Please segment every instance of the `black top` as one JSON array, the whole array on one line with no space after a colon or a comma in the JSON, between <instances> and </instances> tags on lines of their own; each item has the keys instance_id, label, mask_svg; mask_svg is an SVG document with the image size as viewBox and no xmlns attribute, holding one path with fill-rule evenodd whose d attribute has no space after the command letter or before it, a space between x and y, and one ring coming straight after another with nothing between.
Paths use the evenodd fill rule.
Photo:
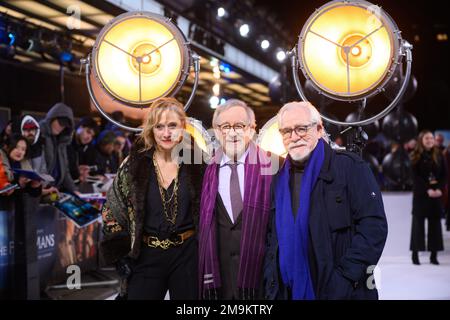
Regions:
<instances>
[{"instance_id":1,"label":"black top","mask_svg":"<svg viewBox=\"0 0 450 320\"><path fill-rule=\"evenodd\" d=\"M306 163L301 163L295 162L291 160L290 177L289 184L291 195L291 200L292 210L295 220L298 213L299 208L300 204L300 199L301 183L304 173ZM310 265L310 273L314 288L316 288L317 278L317 267L311 238L312 238L310 234L308 234L308 258ZM288 293L289 299L292 299L292 292L291 288L288 288Z\"/></svg>"},{"instance_id":2,"label":"black top","mask_svg":"<svg viewBox=\"0 0 450 320\"><path fill-rule=\"evenodd\" d=\"M178 181L179 185L177 194L178 202L177 217L174 225L166 219L165 215L157 178L152 158L149 158L150 163L149 170L151 169L149 186L146 199L145 215L144 230L146 233L162 239L168 238L173 233L180 233L194 228L194 223L191 212L191 197L188 185L188 173L185 164L180 165ZM172 194L175 184L174 179L166 191L163 187L165 194L165 198L169 199ZM173 213L171 209L175 200L175 195L167 206L168 216L171 217Z\"/></svg>"},{"instance_id":3,"label":"black top","mask_svg":"<svg viewBox=\"0 0 450 320\"><path fill-rule=\"evenodd\" d=\"M301 181L303 176L304 170L304 164L301 165L291 160L292 165L290 169L290 177L289 182L290 186L291 198L292 211L294 216L294 218L296 218L298 211L300 203L300 199Z\"/></svg>"},{"instance_id":4,"label":"black top","mask_svg":"<svg viewBox=\"0 0 450 320\"><path fill-rule=\"evenodd\" d=\"M441 154L439 154L437 163L432 159L432 152L424 151L417 162L412 166L413 170L413 179L414 183L413 190L413 204L412 213L414 216L431 218L439 218L442 212L441 203L442 197L438 198L432 198L428 196L427 189L439 189L443 192L446 179L446 167Z\"/></svg>"},{"instance_id":5,"label":"black top","mask_svg":"<svg viewBox=\"0 0 450 320\"><path fill-rule=\"evenodd\" d=\"M413 192L415 197L429 198L427 192L428 189L439 189L442 191L445 185L446 174L446 170L444 161L440 153L438 159L438 164L433 160L431 151L424 151L421 155L419 159L413 166L413 173L414 183Z\"/></svg>"},{"instance_id":6,"label":"black top","mask_svg":"<svg viewBox=\"0 0 450 320\"><path fill-rule=\"evenodd\" d=\"M80 174L78 166L81 165L86 165L91 166L96 165L96 152L95 148L92 143L84 145L78 143L76 136L74 134L71 144L67 146L67 152L68 156L69 168L72 178L75 180L79 179Z\"/></svg>"},{"instance_id":7,"label":"black top","mask_svg":"<svg viewBox=\"0 0 450 320\"><path fill-rule=\"evenodd\" d=\"M43 147L43 143L42 139L39 139L37 142L31 145L29 150L28 157L30 159L34 159L42 156Z\"/></svg>"}]
</instances>

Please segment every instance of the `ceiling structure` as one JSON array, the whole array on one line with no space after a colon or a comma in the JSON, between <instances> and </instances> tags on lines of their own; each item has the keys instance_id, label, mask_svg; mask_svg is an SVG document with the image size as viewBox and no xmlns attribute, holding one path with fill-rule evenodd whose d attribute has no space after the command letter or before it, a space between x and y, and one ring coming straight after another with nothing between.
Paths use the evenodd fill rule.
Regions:
<instances>
[{"instance_id":1,"label":"ceiling structure","mask_svg":"<svg viewBox=\"0 0 450 320\"><path fill-rule=\"evenodd\" d=\"M438 10L439 5L431 6L425 1L414 1L400 0L393 2L389 0L379 0L373 2L381 5L396 21L406 39L413 43L414 67L413 71L419 82L419 88L416 97L406 107L421 119L424 126L431 128L444 127L446 116L440 117L441 124L429 114L446 111L442 106L448 106L448 66L448 41L436 41L436 33L448 35L448 21L445 10ZM0 12L55 32L68 33L67 25L71 22L67 8L74 4L80 6L82 14L79 29L70 30L70 35L74 41L73 52L79 58L85 57L89 53L97 34L104 24L125 10L106 1L94 0L75 1L71 0L2 0L0 4ZM282 29L286 34L281 37L285 43L292 44L288 35L296 36L311 13L327 1L295 2L284 0L275 1L267 0L230 0L224 1L200 0L157 0L161 3L166 3L190 17L188 11L195 17L197 12L207 15L206 9L201 7L201 3L226 4L252 6L255 10L248 14L265 16L259 20L275 26L275 34L279 35ZM268 95L268 84L238 68L232 68L232 72L222 72L220 79L215 79L212 70L210 53L194 48L202 56L199 91L194 102L201 102L204 108L208 108L208 97L211 97L213 84L220 83L224 96L239 98L248 102L255 110L257 118L263 119L262 123L274 115L279 106L272 104ZM49 59L43 59L41 55L35 52L18 49L13 59L31 68L47 70L55 72L59 71L59 64ZM181 94L187 95L191 89L192 77L190 77ZM66 73L81 77L76 68ZM239 43L239 48L246 49ZM218 29L218 24L214 23Z\"/></svg>"},{"instance_id":2,"label":"ceiling structure","mask_svg":"<svg viewBox=\"0 0 450 320\"><path fill-rule=\"evenodd\" d=\"M34 27L44 29L51 33L68 34L72 39L72 52L78 61L88 55L95 41L96 36L102 27L113 18L124 11L124 10L108 2L91 0L80 1L66 0L6 0L0 3L0 14L2 13L26 22ZM207 53L197 48L193 48L201 57L200 79L196 98L206 102L213 93L212 89L215 84L220 84L220 97L241 99L253 107L258 118L266 120L271 117L278 107L273 106L269 97L269 91L267 83L233 66L221 71L219 79L214 73L211 63L212 57ZM58 61L43 59L41 54L32 50L25 50L21 48L17 48L14 59L30 67L57 72L60 68ZM188 96L192 87L194 77L192 72L181 92L181 96ZM75 22L72 16L76 11L78 7L81 13L79 25L75 28L69 29ZM81 76L78 63L74 69L65 71L74 76Z\"/></svg>"}]
</instances>

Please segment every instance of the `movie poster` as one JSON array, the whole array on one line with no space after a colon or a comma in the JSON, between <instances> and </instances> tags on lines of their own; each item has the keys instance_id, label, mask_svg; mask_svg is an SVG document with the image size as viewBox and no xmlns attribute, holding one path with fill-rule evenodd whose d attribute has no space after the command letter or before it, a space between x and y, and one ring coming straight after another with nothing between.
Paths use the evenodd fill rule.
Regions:
<instances>
[{"instance_id":1,"label":"movie poster","mask_svg":"<svg viewBox=\"0 0 450 320\"><path fill-rule=\"evenodd\" d=\"M53 206L47 205L40 205L36 213L38 217L37 219L36 240L41 290L42 292L48 285L64 284L68 275L66 272L68 266L73 265L78 265L83 272L96 269L98 265L98 244L101 227L101 222L97 221L86 226L87 227L80 228ZM14 255L14 245L15 213L12 205L7 209L3 204L0 211L0 299L8 299L11 295L13 288L13 276L15 256Z\"/></svg>"}]
</instances>

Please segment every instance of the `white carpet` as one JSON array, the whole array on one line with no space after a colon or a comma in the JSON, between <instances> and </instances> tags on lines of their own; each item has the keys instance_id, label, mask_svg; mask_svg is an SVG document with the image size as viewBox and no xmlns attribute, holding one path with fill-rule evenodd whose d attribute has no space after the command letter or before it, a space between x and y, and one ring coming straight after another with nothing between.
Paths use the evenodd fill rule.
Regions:
<instances>
[{"instance_id":1,"label":"white carpet","mask_svg":"<svg viewBox=\"0 0 450 320\"><path fill-rule=\"evenodd\" d=\"M445 231L444 220L443 223L444 243L445 251L439 253L438 258L440 265L436 266L429 263L429 252L421 252L420 257L421 265L417 266L412 264L409 248L411 221L412 193L384 193L383 197L388 223L389 230L388 237L384 251L375 273L375 277L379 290L380 299L387 300L407 300L450 299L450 232ZM170 299L167 293L166 299ZM108 299L114 299L114 296Z\"/></svg>"},{"instance_id":2,"label":"white carpet","mask_svg":"<svg viewBox=\"0 0 450 320\"><path fill-rule=\"evenodd\" d=\"M438 257L440 265L436 266L429 263L429 252L422 252L419 256L421 265L417 266L412 264L409 246L411 227L411 221L412 193L384 193L383 198L388 222L389 232L388 237L384 251L379 263L379 274L376 274L376 279L380 279L379 288L380 299L386 300L399 299L403 300L430 299L450 299L450 232L445 231L444 220L443 223L444 245L445 251L439 252Z\"/></svg>"}]
</instances>

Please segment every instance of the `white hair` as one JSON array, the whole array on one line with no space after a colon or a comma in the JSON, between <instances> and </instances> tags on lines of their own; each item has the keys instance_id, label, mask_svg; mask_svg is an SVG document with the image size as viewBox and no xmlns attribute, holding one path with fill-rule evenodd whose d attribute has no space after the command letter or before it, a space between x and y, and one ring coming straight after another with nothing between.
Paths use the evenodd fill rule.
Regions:
<instances>
[{"instance_id":1,"label":"white hair","mask_svg":"<svg viewBox=\"0 0 450 320\"><path fill-rule=\"evenodd\" d=\"M233 107L241 107L246 111L247 115L247 120L249 125L254 125L256 124L254 111L243 101L236 99L231 99L220 105L215 109L212 122L213 127L215 127L219 124L217 122L220 114L225 111Z\"/></svg>"},{"instance_id":2,"label":"white hair","mask_svg":"<svg viewBox=\"0 0 450 320\"><path fill-rule=\"evenodd\" d=\"M331 140L330 142L330 138L324 126L322 126L322 130L323 132L322 137L327 144L330 144Z\"/></svg>"},{"instance_id":3,"label":"white hair","mask_svg":"<svg viewBox=\"0 0 450 320\"><path fill-rule=\"evenodd\" d=\"M297 108L301 108L306 109L309 111L311 123L312 122L319 124L323 127L323 125L321 117L319 112L318 111L311 103L307 102L303 102L293 101L295 102L290 102L284 105L279 111L277 115L278 120L278 124L281 128L281 120L284 113L289 110Z\"/></svg>"}]
</instances>

